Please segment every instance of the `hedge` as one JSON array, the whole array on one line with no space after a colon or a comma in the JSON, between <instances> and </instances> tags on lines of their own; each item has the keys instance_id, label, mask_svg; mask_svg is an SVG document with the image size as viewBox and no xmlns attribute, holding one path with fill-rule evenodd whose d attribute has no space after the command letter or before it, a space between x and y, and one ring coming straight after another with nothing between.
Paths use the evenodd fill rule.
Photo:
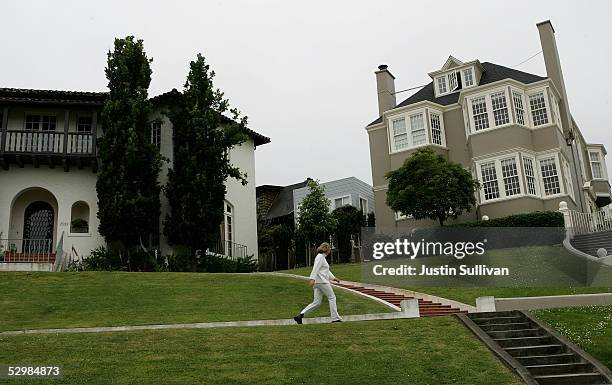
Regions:
<instances>
[{"instance_id":1,"label":"hedge","mask_svg":"<svg viewBox=\"0 0 612 385\"><path fill-rule=\"evenodd\" d=\"M552 211L540 212L539 211L530 213L513 215L492 219L486 221L482 220L471 222L461 223L449 225L444 227L564 227L563 215L559 212Z\"/></svg>"}]
</instances>

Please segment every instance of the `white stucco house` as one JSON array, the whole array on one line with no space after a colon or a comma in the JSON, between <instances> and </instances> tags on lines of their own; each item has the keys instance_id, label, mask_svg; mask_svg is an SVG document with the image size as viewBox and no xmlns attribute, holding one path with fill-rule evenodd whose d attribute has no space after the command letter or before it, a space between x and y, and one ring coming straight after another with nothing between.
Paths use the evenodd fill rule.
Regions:
<instances>
[{"instance_id":1,"label":"white stucco house","mask_svg":"<svg viewBox=\"0 0 612 385\"><path fill-rule=\"evenodd\" d=\"M0 88L0 270L51 270L55 261L61 256L80 258L88 256L91 250L105 243L98 231L96 180L99 163L97 156L97 139L105 134L98 120L107 93ZM270 139L247 128L248 141L230 151L230 161L246 173L248 182L246 186L234 180L228 180L225 207L225 219L220 229L214 252L230 256L257 255L256 197L255 190L255 150L257 146L268 143ZM178 94L177 89L150 99L154 105L151 121L158 119L162 123L151 124L151 139L163 156L172 161L172 125L162 113L172 102L172 96ZM161 232L158 251L163 255L172 253L172 249ZM162 194L162 216L152 220L162 221L168 211L167 201ZM165 185L169 164L164 164L160 177L160 183Z\"/></svg>"}]
</instances>

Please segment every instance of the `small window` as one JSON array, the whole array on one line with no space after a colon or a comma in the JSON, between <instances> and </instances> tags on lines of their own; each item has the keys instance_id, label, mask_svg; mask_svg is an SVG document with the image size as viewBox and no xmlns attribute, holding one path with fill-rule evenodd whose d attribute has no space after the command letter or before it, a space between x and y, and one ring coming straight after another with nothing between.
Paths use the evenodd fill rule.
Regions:
<instances>
[{"instance_id":1,"label":"small window","mask_svg":"<svg viewBox=\"0 0 612 385\"><path fill-rule=\"evenodd\" d=\"M77 132L82 133L91 133L92 131L92 117L86 116L80 116L78 119L77 128Z\"/></svg>"},{"instance_id":2,"label":"small window","mask_svg":"<svg viewBox=\"0 0 612 385\"><path fill-rule=\"evenodd\" d=\"M507 105L506 100L505 91L495 92L496 93L491 94L491 101L492 107L495 126L500 126L509 123L509 117Z\"/></svg>"},{"instance_id":3,"label":"small window","mask_svg":"<svg viewBox=\"0 0 612 385\"><path fill-rule=\"evenodd\" d=\"M348 205L350 205L350 196L344 196L346 197L335 198L334 201L334 207L335 209Z\"/></svg>"},{"instance_id":4,"label":"small window","mask_svg":"<svg viewBox=\"0 0 612 385\"><path fill-rule=\"evenodd\" d=\"M420 145L426 143L426 135L423 116L423 113L419 113L411 116L410 117L411 134L412 140L412 145L415 146Z\"/></svg>"},{"instance_id":5,"label":"small window","mask_svg":"<svg viewBox=\"0 0 612 385\"><path fill-rule=\"evenodd\" d=\"M530 158L525 158L524 156L523 161L524 169L527 185L527 190L528 194L533 195L537 195L536 185L536 181L534 171L533 160Z\"/></svg>"},{"instance_id":6,"label":"small window","mask_svg":"<svg viewBox=\"0 0 612 385\"><path fill-rule=\"evenodd\" d=\"M566 159L562 159L563 166L564 178L566 186L567 189L570 197L574 200L575 200L572 177L569 164Z\"/></svg>"},{"instance_id":7,"label":"small window","mask_svg":"<svg viewBox=\"0 0 612 385\"><path fill-rule=\"evenodd\" d=\"M468 68L463 70L463 76L464 86L467 87L474 85L474 81L473 70L472 68Z\"/></svg>"},{"instance_id":8,"label":"small window","mask_svg":"<svg viewBox=\"0 0 612 385\"><path fill-rule=\"evenodd\" d=\"M71 222L70 233L89 233L89 223L90 211L89 206L86 202L78 201L72 205L71 212Z\"/></svg>"},{"instance_id":9,"label":"small window","mask_svg":"<svg viewBox=\"0 0 612 385\"><path fill-rule=\"evenodd\" d=\"M44 131L55 131L56 129L56 118L55 116L51 116L45 115L46 116L42 116L42 121L41 130Z\"/></svg>"},{"instance_id":10,"label":"small window","mask_svg":"<svg viewBox=\"0 0 612 385\"><path fill-rule=\"evenodd\" d=\"M517 166L515 157L501 160L501 168L504 186L505 194L507 196L511 196L516 195L521 193Z\"/></svg>"},{"instance_id":11,"label":"small window","mask_svg":"<svg viewBox=\"0 0 612 385\"><path fill-rule=\"evenodd\" d=\"M545 100L544 92L540 92L529 96L531 112L534 126L538 126L546 124L549 122Z\"/></svg>"},{"instance_id":12,"label":"small window","mask_svg":"<svg viewBox=\"0 0 612 385\"><path fill-rule=\"evenodd\" d=\"M490 162L482 163L480 166L483 185L484 199L487 200L496 199L500 197L497 175L495 163L494 160Z\"/></svg>"},{"instance_id":13,"label":"small window","mask_svg":"<svg viewBox=\"0 0 612 385\"><path fill-rule=\"evenodd\" d=\"M489 128L489 123L486 104L486 100L484 96L480 96L482 97L477 97L471 100L472 111L474 122L474 126L476 131L477 131Z\"/></svg>"},{"instance_id":14,"label":"small window","mask_svg":"<svg viewBox=\"0 0 612 385\"><path fill-rule=\"evenodd\" d=\"M452 72L448 74L449 88L450 91L455 91L458 87L458 83L457 74L456 72Z\"/></svg>"},{"instance_id":15,"label":"small window","mask_svg":"<svg viewBox=\"0 0 612 385\"><path fill-rule=\"evenodd\" d=\"M432 143L435 144L442 145L442 131L441 126L440 115L436 113L430 113L431 134L432 138Z\"/></svg>"},{"instance_id":16,"label":"small window","mask_svg":"<svg viewBox=\"0 0 612 385\"><path fill-rule=\"evenodd\" d=\"M600 156L599 152L593 151L589 151L589 155L591 166L593 177L595 179L603 179L603 171L601 163Z\"/></svg>"},{"instance_id":17,"label":"small window","mask_svg":"<svg viewBox=\"0 0 612 385\"><path fill-rule=\"evenodd\" d=\"M513 90L512 93L513 99L516 115L517 123L521 125L526 125L525 122L524 106L522 94L518 92Z\"/></svg>"},{"instance_id":18,"label":"small window","mask_svg":"<svg viewBox=\"0 0 612 385\"><path fill-rule=\"evenodd\" d=\"M544 193L546 196L553 195L561 193L561 190L558 175L557 167L555 157L543 159L540 160L540 166L542 178L544 189Z\"/></svg>"},{"instance_id":19,"label":"small window","mask_svg":"<svg viewBox=\"0 0 612 385\"><path fill-rule=\"evenodd\" d=\"M25 124L25 130L39 130L41 117L39 116L41 115L28 115L30 114L26 115Z\"/></svg>"},{"instance_id":20,"label":"small window","mask_svg":"<svg viewBox=\"0 0 612 385\"><path fill-rule=\"evenodd\" d=\"M360 198L359 201L359 208L362 213L367 213L368 211L368 203L367 199L363 198Z\"/></svg>"},{"instance_id":21,"label":"small window","mask_svg":"<svg viewBox=\"0 0 612 385\"><path fill-rule=\"evenodd\" d=\"M443 76L441 76L437 78L438 92L440 95L447 93L447 91L446 78Z\"/></svg>"},{"instance_id":22,"label":"small window","mask_svg":"<svg viewBox=\"0 0 612 385\"><path fill-rule=\"evenodd\" d=\"M400 118L392 120L393 140L395 150L400 150L408 147L408 138L406 130L406 125L405 118Z\"/></svg>"},{"instance_id":23,"label":"small window","mask_svg":"<svg viewBox=\"0 0 612 385\"><path fill-rule=\"evenodd\" d=\"M153 122L151 125L151 143L155 146L156 146L158 150L161 148L161 122Z\"/></svg>"}]
</instances>

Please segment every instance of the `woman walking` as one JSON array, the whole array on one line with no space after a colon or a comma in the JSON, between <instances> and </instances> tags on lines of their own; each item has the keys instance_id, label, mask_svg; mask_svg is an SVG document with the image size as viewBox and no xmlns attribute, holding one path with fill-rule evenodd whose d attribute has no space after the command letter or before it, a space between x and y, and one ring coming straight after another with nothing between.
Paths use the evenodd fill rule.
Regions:
<instances>
[{"instance_id":1,"label":"woman walking","mask_svg":"<svg viewBox=\"0 0 612 385\"><path fill-rule=\"evenodd\" d=\"M321 305L323 294L327 297L329 304L332 322L343 322L338 313L336 303L336 298L329 280L339 283L340 281L333 275L329 269L329 265L325 258L331 253L331 246L327 243L322 243L317 249L317 254L311 274L309 278L309 286L314 289L314 298L313 302L306 306L294 319L298 324L302 324L303 317L309 312L315 309Z\"/></svg>"}]
</instances>

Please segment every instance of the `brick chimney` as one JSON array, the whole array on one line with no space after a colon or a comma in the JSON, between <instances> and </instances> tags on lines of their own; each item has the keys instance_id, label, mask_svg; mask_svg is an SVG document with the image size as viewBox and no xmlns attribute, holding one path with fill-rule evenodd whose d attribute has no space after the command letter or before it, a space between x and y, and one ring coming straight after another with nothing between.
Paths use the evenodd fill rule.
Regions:
<instances>
[{"instance_id":1,"label":"brick chimney","mask_svg":"<svg viewBox=\"0 0 612 385\"><path fill-rule=\"evenodd\" d=\"M568 100L559 56L556 42L554 29L550 20L546 20L537 24L544 58L547 75L552 81L561 95L560 105L560 109L562 124L565 132L569 133L573 131L573 123L571 118Z\"/></svg>"},{"instance_id":2,"label":"brick chimney","mask_svg":"<svg viewBox=\"0 0 612 385\"><path fill-rule=\"evenodd\" d=\"M380 65L375 73L376 76L378 99L379 114L381 117L383 113L395 107L396 103L394 77L390 72L387 65Z\"/></svg>"}]
</instances>

